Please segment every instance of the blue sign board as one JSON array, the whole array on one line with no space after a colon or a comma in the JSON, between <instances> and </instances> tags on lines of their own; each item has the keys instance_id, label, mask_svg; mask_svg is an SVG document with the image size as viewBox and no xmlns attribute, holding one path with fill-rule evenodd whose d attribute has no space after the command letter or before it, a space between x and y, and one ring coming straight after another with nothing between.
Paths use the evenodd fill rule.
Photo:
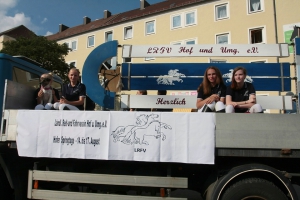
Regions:
<instances>
[{"instance_id":1,"label":"blue sign board","mask_svg":"<svg viewBox=\"0 0 300 200\"><path fill-rule=\"evenodd\" d=\"M122 82L124 86L123 90L196 90L202 81L204 73L207 67L212 66L218 67L223 75L224 82L229 86L231 83L231 74L234 68L240 66L247 68L247 76L246 81L253 83L257 91L282 91L282 86L284 91L291 91L290 63L212 63L165 63L145 64L123 63L122 66ZM281 85L283 80L283 86Z\"/></svg>"}]
</instances>

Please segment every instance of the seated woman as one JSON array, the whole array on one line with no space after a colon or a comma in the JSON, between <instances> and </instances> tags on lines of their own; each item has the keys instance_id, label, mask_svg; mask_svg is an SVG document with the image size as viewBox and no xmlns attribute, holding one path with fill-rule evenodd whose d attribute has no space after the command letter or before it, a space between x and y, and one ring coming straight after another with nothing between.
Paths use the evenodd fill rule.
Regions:
<instances>
[{"instance_id":1,"label":"seated woman","mask_svg":"<svg viewBox=\"0 0 300 200\"><path fill-rule=\"evenodd\" d=\"M42 74L40 78L40 88L38 88L35 92L35 94L37 105L35 108L35 110L48 110L53 109L53 103L58 102L59 102L59 91L51 87L53 81L53 77L51 73L47 73L49 74Z\"/></svg>"},{"instance_id":2,"label":"seated woman","mask_svg":"<svg viewBox=\"0 0 300 200\"><path fill-rule=\"evenodd\" d=\"M196 106L198 110L198 112L211 112L215 110L217 112L225 112L225 104L226 87L223 81L222 76L220 70L216 67L212 66L207 68L204 74L203 82L200 85L197 90L198 93Z\"/></svg>"},{"instance_id":3,"label":"seated woman","mask_svg":"<svg viewBox=\"0 0 300 200\"><path fill-rule=\"evenodd\" d=\"M86 89L85 85L79 82L79 75L80 73L78 69L74 68L73 68L68 72L68 77L70 81L70 83L66 84L63 85L62 92L62 96L59 103L55 103L54 106L55 109L64 110L84 110L84 99L86 95Z\"/></svg>"},{"instance_id":4,"label":"seated woman","mask_svg":"<svg viewBox=\"0 0 300 200\"><path fill-rule=\"evenodd\" d=\"M261 113L262 111L262 107L258 104L256 104L256 99L255 90L253 84L246 82L245 81L245 80L247 73L245 68L241 67L236 67L233 71L232 78L232 82L231 86L227 88L226 95L226 113L244 113L248 112L253 113Z\"/></svg>"}]
</instances>

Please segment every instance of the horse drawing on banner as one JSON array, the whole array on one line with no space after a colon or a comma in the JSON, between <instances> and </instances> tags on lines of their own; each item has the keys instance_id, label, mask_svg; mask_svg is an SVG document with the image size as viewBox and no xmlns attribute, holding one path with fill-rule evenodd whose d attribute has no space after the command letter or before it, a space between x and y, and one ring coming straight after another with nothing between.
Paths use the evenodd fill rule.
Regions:
<instances>
[{"instance_id":1,"label":"horse drawing on banner","mask_svg":"<svg viewBox=\"0 0 300 200\"><path fill-rule=\"evenodd\" d=\"M229 73L222 74L224 75L222 77L226 79L226 83L232 82L231 81L232 79L233 69L231 69L230 68ZM254 82L252 78L251 77L251 76L246 75L245 82L249 82L250 83Z\"/></svg>"},{"instance_id":2,"label":"horse drawing on banner","mask_svg":"<svg viewBox=\"0 0 300 200\"><path fill-rule=\"evenodd\" d=\"M182 77L186 77L185 74L179 73L178 71L180 70L176 69L173 69L175 70L170 70L168 71L168 75L159 76L158 80L157 78L157 82L158 84L169 85L176 85L172 82L178 82L182 83L184 81L180 78Z\"/></svg>"},{"instance_id":3,"label":"horse drawing on banner","mask_svg":"<svg viewBox=\"0 0 300 200\"><path fill-rule=\"evenodd\" d=\"M159 121L156 119L160 116L156 114L145 115L147 114L142 114L136 118L136 125L118 126L111 134L113 138L113 142L117 142L120 141L125 144L129 145L136 144L142 144L149 145L148 141L146 141L146 137L150 137L151 136L157 139L161 138L163 141L166 139L166 135L163 132L164 128L166 130L171 130L172 128L171 126L165 123Z\"/></svg>"}]
</instances>

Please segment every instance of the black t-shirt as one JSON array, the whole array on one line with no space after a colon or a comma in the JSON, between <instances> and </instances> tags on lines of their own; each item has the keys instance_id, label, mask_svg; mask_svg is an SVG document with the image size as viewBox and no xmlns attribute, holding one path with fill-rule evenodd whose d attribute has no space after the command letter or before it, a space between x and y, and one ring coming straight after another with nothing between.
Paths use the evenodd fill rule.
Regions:
<instances>
[{"instance_id":1,"label":"black t-shirt","mask_svg":"<svg viewBox=\"0 0 300 200\"><path fill-rule=\"evenodd\" d=\"M52 88L54 91L55 95L58 100L60 99L59 95L59 91L57 89L53 88ZM37 88L35 91L34 95L35 97L36 100L38 96L38 92L39 92L41 88ZM53 98L51 103L53 103L51 104L55 103ZM37 102L36 103L37 105Z\"/></svg>"},{"instance_id":2,"label":"black t-shirt","mask_svg":"<svg viewBox=\"0 0 300 200\"><path fill-rule=\"evenodd\" d=\"M228 95L232 97L232 101L234 102L238 102L245 101L249 100L250 95L253 94L255 95L255 89L252 83L245 82L243 87L241 89L237 90L232 89L231 87L227 87L226 95ZM247 111L249 109L245 108L235 108L235 112L238 112L242 113Z\"/></svg>"},{"instance_id":3,"label":"black t-shirt","mask_svg":"<svg viewBox=\"0 0 300 200\"><path fill-rule=\"evenodd\" d=\"M64 84L62 90L62 96L69 101L78 101L79 99L79 97L85 97L86 95L86 88L84 84L80 83L79 83L73 87L72 87L70 83L68 84ZM84 110L84 106L82 105L78 105L80 106L75 106L80 110Z\"/></svg>"},{"instance_id":4,"label":"black t-shirt","mask_svg":"<svg viewBox=\"0 0 300 200\"><path fill-rule=\"evenodd\" d=\"M200 99L204 100L213 94L218 94L220 98L225 98L226 94L226 86L224 85L218 85L220 84L216 85L215 87L211 87L211 94L209 94L205 95L203 89L203 87L200 87L200 89L198 93L197 98Z\"/></svg>"}]
</instances>

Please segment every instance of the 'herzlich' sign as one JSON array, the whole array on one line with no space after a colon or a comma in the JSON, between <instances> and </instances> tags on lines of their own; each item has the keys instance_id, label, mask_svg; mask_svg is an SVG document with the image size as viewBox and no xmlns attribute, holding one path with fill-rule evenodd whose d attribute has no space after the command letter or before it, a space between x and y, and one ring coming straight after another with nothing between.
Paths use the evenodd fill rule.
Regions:
<instances>
[{"instance_id":1,"label":"'herzlich' sign","mask_svg":"<svg viewBox=\"0 0 300 200\"><path fill-rule=\"evenodd\" d=\"M134 108L192 108L196 109L196 105L197 97L196 95L191 96L179 95L129 95L131 96L126 95L122 95L121 98L121 108L125 108L129 107Z\"/></svg>"}]
</instances>

